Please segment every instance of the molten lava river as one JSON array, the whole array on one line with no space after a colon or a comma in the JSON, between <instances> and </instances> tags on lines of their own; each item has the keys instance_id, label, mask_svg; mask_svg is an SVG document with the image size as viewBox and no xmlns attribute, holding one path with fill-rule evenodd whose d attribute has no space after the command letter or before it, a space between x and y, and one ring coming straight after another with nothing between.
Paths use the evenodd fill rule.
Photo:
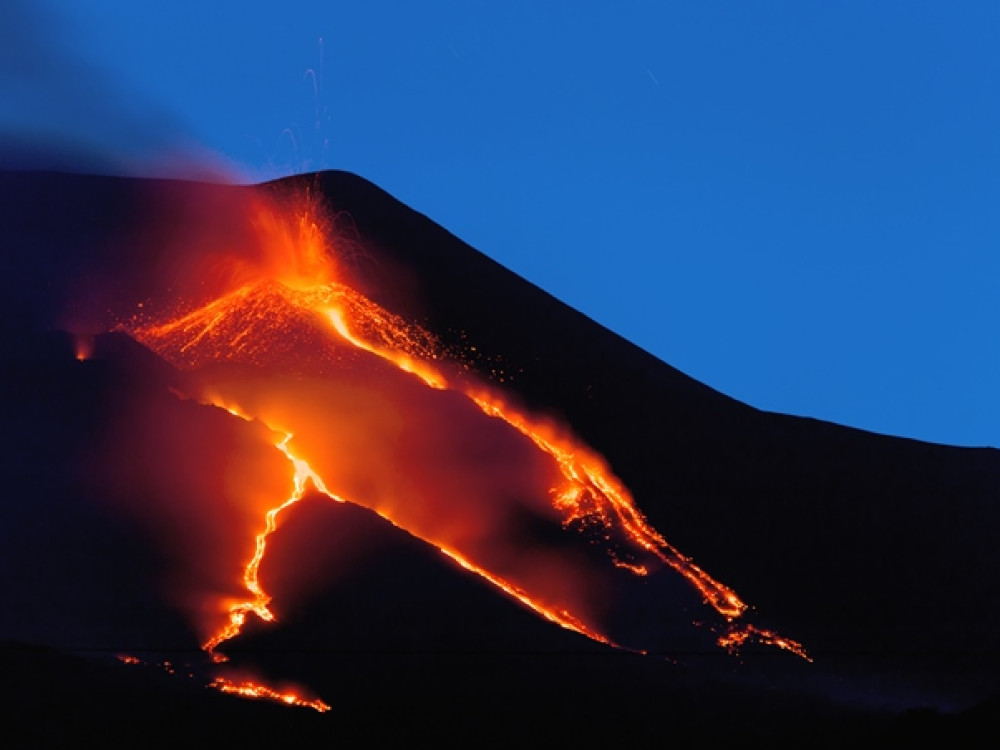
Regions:
<instances>
[{"instance_id":1,"label":"molten lava river","mask_svg":"<svg viewBox=\"0 0 1000 750\"><path fill-rule=\"evenodd\" d=\"M119 318L117 327L181 371L183 385L169 390L173 411L144 414L161 428L118 448L125 464L141 466L143 452L185 457L211 478L208 496L221 507L160 508L162 525L209 549L196 566L180 563L172 588L174 598L191 617L218 672L210 685L225 692L327 710L323 701L226 673L226 648L250 620L275 621L271 594L261 582L271 536L310 493L363 507L424 542L547 621L610 647L640 652L669 650L669 633L662 641L631 625L630 596L615 593L642 589L644 598L670 599L680 589L703 610L694 619L720 648L734 650L750 641L776 646L808 659L800 644L745 621L747 604L676 549L648 522L630 494L598 454L574 436L570 427L522 409L513 395L472 373L459 355L446 351L430 332L376 304L343 275L338 257L342 252L319 203L307 192L280 200L255 194L246 217L256 238L252 252L226 247L184 267L187 277L172 286L174 298L132 310ZM211 411L219 429L203 447L173 415ZM191 494L180 476L148 478L181 494ZM225 518L224 532L186 517L181 513Z\"/></svg>"}]
</instances>

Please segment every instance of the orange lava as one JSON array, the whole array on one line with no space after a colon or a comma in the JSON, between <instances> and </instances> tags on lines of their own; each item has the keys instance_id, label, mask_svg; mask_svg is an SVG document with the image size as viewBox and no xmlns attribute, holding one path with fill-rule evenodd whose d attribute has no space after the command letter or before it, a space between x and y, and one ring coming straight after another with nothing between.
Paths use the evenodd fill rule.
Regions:
<instances>
[{"instance_id":1,"label":"orange lava","mask_svg":"<svg viewBox=\"0 0 1000 750\"><path fill-rule=\"evenodd\" d=\"M75 357L78 361L82 362L91 358L93 354L93 350L94 342L93 337L80 334L74 337L75 351Z\"/></svg>"},{"instance_id":2,"label":"orange lava","mask_svg":"<svg viewBox=\"0 0 1000 750\"><path fill-rule=\"evenodd\" d=\"M319 699L304 698L292 689L286 688L280 691L260 683L249 680L235 681L228 678L219 676L207 683L207 687L219 690L221 692L248 698L272 700L286 705L310 708L321 713L329 711L332 706ZM116 657L121 663L132 666L142 666L161 669L170 675L176 675L176 670L170 661L156 662L145 662L136 656L123 654ZM195 676L193 672L187 672L186 676L191 679Z\"/></svg>"},{"instance_id":3,"label":"orange lava","mask_svg":"<svg viewBox=\"0 0 1000 750\"><path fill-rule=\"evenodd\" d=\"M261 366L306 358L322 361L361 354L372 355L419 379L427 388L460 393L488 417L500 420L525 437L557 465L562 484L551 489L551 504L564 526L599 531L615 568L643 577L657 561L681 575L731 627L717 642L731 652L750 640L774 646L809 659L801 644L752 625L733 625L748 609L739 596L673 547L649 523L629 493L600 456L565 429L525 412L494 388L449 375L459 367L442 353L432 335L383 308L336 278L335 256L315 205L308 201L298 215L289 217L272 208L259 211L258 226L273 252L261 262L238 262L237 283L210 302L170 320L152 322L136 318L122 328L178 367L192 369L228 363ZM293 488L289 496L266 512L241 581L248 597L227 607L228 619L204 642L204 649L218 662L226 659L216 648L239 634L250 613L267 622L275 620L259 575L269 536L276 530L280 514L303 498L310 486L339 503L351 499L337 496L305 460L291 452L292 430L271 428L284 437L275 443L292 465ZM605 644L615 645L612 640L566 608L548 605L524 587L474 562L467 553L422 536L459 565L476 574L549 621ZM212 685L224 692L327 710L330 706L249 682L236 683L219 677ZM204 393L201 399L244 419L267 423L267 417L244 404L235 405ZM372 508L392 524L407 528L384 509ZM623 555L611 539L623 539L629 548Z\"/></svg>"},{"instance_id":4,"label":"orange lava","mask_svg":"<svg viewBox=\"0 0 1000 750\"><path fill-rule=\"evenodd\" d=\"M599 632L590 628L571 613L564 609L555 609L543 606L531 598L524 590L509 582L472 563L455 551L441 548L442 552L467 570L482 577L544 618L564 628L581 634L598 642L613 646L618 646Z\"/></svg>"},{"instance_id":5,"label":"orange lava","mask_svg":"<svg viewBox=\"0 0 1000 750\"><path fill-rule=\"evenodd\" d=\"M279 691L262 684L249 681L235 682L226 678L219 677L212 681L208 686L225 693L253 699L264 699L279 702L289 706L306 707L322 713L329 711L332 707L320 699L309 699L303 698L291 691Z\"/></svg>"},{"instance_id":6,"label":"orange lava","mask_svg":"<svg viewBox=\"0 0 1000 750\"><path fill-rule=\"evenodd\" d=\"M279 505L266 512L264 529L256 535L254 553L244 570L243 581L246 590L251 594L250 598L232 605L229 609L229 618L227 623L203 644L203 648L217 662L226 661L226 657L216 650L219 645L239 634L248 614L253 613L263 621L272 622L275 618L268 606L272 598L262 588L259 578L259 570L265 554L268 537L277 529L277 519L280 513L298 502L305 495L310 482L319 491L338 502L344 502L328 490L322 480L309 466L306 462L293 456L287 446L293 435L289 433L274 446L283 452L292 464L294 469L293 478L294 488L290 496ZM229 412L246 419L232 408L226 408Z\"/></svg>"},{"instance_id":7,"label":"orange lava","mask_svg":"<svg viewBox=\"0 0 1000 750\"><path fill-rule=\"evenodd\" d=\"M603 460L585 446L568 437L561 437L507 405L497 397L484 391L468 394L484 413L501 419L528 437L542 450L557 460L567 485L556 494L555 505L567 512L566 523L580 519L598 523L605 528L620 528L636 544L685 577L702 595L705 601L728 619L740 617L747 607L732 590L711 578L690 560L679 553L651 526L635 505L629 493L605 466ZM619 565L643 576L641 566Z\"/></svg>"},{"instance_id":8,"label":"orange lava","mask_svg":"<svg viewBox=\"0 0 1000 750\"><path fill-rule=\"evenodd\" d=\"M776 647L790 652L810 662L814 661L801 644L793 640L783 637L772 631L760 628L748 623L731 629L717 639L717 644L732 653L738 653L740 647L749 642L755 642Z\"/></svg>"}]
</instances>

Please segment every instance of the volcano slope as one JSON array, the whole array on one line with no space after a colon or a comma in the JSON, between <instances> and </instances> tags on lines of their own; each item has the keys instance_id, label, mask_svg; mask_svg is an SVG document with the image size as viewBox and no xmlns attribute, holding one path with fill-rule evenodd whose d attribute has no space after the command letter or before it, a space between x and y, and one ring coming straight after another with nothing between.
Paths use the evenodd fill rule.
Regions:
<instances>
[{"instance_id":1,"label":"volcano slope","mask_svg":"<svg viewBox=\"0 0 1000 750\"><path fill-rule=\"evenodd\" d=\"M494 425L478 450L466 455L470 432L449 432L479 414L341 341L334 348L301 306L282 304L280 320L268 317L296 286L250 291L253 325L177 341L162 326L203 304L196 286L177 291L179 273L192 273L189 261L253 239L243 209L247 195L320 197L351 290L434 341L396 344L419 360L443 353L451 380L479 384L545 423L557 423L603 460L672 549L752 606L742 619L802 643L812 662L749 636L736 656L716 644L728 626L671 572L625 584L569 544L526 500L527 517L504 518L503 546L488 528L476 537L484 559L552 608L582 606L583 617L552 623L501 587L437 552L420 518L384 524L385 506L332 503L311 484L273 533L259 575L279 622L253 618L224 645L234 672L307 685L330 702L341 732L468 737L540 724L552 738L788 736L840 727L845 733L967 731L997 691L1000 456L995 450L940 447L752 409L690 379L509 272L368 182L347 173L329 172L252 188L29 173L0 174L0 231L8 272L2 277L5 507L2 639L7 639L8 695L29 734L40 730L42 714L64 715L68 732L100 726L122 740L176 705L191 719L173 730L253 738L330 730L290 709L250 704L161 680L160 667L136 689L102 660L134 651L150 664L182 660L208 680L212 666L201 655L209 594L239 602L241 566L268 502L287 496L287 464L262 429L205 401L208 392L260 406L235 384L276 376L353 378L396 414L445 415L426 460L423 433L398 439L407 448L374 470L381 477L416 456L401 495L426 498L464 464L501 443L517 467L535 462L528 443ZM234 340L261 339L257 326L297 333L236 357ZM563 576L540 582L532 573L553 553L573 560ZM301 388L285 387L275 413L299 415ZM429 505L434 524L465 513L465 505ZM361 474L342 485L363 495L371 477ZM622 652L587 637L590 630L631 648ZM370 449L363 430L350 434L359 456ZM292 446L321 457L322 451L299 434ZM212 264L196 267L199 282L214 284ZM235 456L254 471L219 472ZM369 403L350 389L338 404ZM595 603L614 601L612 613L592 614ZM122 724L120 696L126 692L129 719ZM84 653L97 661L78 662L66 652ZM586 598L565 590L593 586ZM25 642L57 650L25 651ZM251 495L250 510L231 510ZM906 713L927 707L942 714Z\"/></svg>"}]
</instances>

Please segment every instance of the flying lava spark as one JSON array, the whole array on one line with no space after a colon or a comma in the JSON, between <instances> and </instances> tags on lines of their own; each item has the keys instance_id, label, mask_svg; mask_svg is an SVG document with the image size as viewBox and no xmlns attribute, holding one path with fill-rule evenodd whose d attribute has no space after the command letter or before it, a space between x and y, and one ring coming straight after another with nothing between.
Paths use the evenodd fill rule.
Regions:
<instances>
[{"instance_id":1,"label":"flying lava spark","mask_svg":"<svg viewBox=\"0 0 1000 750\"><path fill-rule=\"evenodd\" d=\"M261 578L270 537L293 506L311 492L365 508L438 549L446 557L552 623L609 646L645 652L648 644L632 642L607 627L607 605L601 594L622 577L645 579L655 574L679 575L714 615L717 646L731 651L751 641L774 646L809 659L801 644L744 620L749 605L674 547L646 519L628 490L598 454L555 420L519 407L515 396L471 371L460 354L445 350L432 333L381 306L356 289L338 264L338 247L320 201L308 190L279 202L258 194L248 219L259 240L259 253L216 253L207 263L220 288L192 303L184 294L157 307L171 312L154 314L144 309L120 319L117 327L190 376L177 397L262 427L286 462L290 489L285 497L275 497L260 517L256 534L245 543L240 597L220 597L201 624L204 650L221 665L226 643L239 636L249 616L268 623L277 619ZM564 558L541 542L518 537L525 514L584 541L585 553ZM225 692L327 710L329 705L257 683L218 676L209 685Z\"/></svg>"}]
</instances>

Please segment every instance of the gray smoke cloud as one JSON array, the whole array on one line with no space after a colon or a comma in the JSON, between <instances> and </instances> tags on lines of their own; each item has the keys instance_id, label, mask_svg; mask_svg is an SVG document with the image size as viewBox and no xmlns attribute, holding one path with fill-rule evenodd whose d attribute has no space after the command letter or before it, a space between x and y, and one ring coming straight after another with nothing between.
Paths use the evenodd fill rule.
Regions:
<instances>
[{"instance_id":1,"label":"gray smoke cloud","mask_svg":"<svg viewBox=\"0 0 1000 750\"><path fill-rule=\"evenodd\" d=\"M189 128L172 113L116 80L114 74L89 61L75 43L68 22L50 9L24 0L6 0L0 6L0 169L47 169L141 176L220 176L223 170L202 152Z\"/></svg>"}]
</instances>

